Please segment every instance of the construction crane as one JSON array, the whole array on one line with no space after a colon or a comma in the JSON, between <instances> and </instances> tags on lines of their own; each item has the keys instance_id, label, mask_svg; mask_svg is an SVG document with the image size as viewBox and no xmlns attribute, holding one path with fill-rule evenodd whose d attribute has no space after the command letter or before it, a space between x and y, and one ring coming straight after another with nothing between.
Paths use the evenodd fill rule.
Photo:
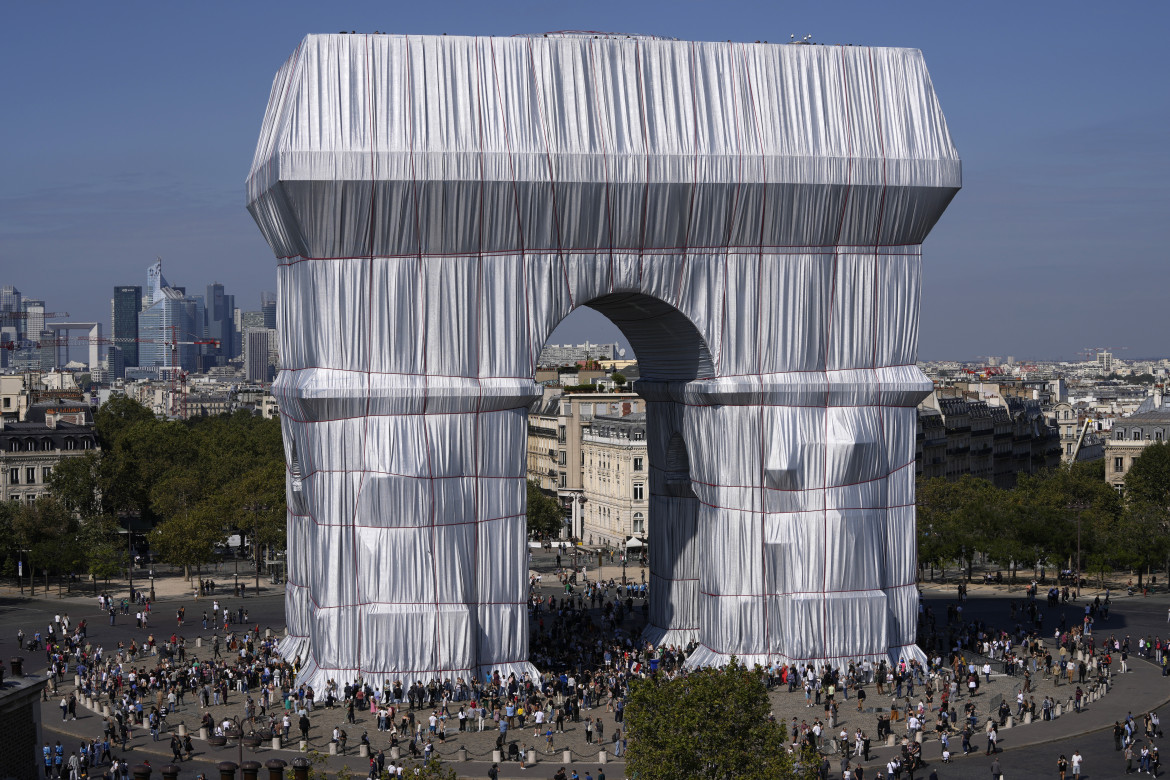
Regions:
<instances>
[{"instance_id":1,"label":"construction crane","mask_svg":"<svg viewBox=\"0 0 1170 780\"><path fill-rule=\"evenodd\" d=\"M29 318L33 314L27 311L0 311L0 321L5 320L16 320ZM45 312L43 313L37 312L36 315L46 319L56 319L65 318L71 315L67 312Z\"/></svg>"}]
</instances>

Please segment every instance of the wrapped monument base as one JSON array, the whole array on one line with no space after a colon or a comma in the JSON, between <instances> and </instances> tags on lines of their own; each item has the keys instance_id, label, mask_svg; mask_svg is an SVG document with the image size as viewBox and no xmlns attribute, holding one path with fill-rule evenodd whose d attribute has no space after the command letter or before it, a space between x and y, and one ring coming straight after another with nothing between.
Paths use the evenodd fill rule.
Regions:
<instances>
[{"instance_id":1,"label":"wrapped monument base","mask_svg":"<svg viewBox=\"0 0 1170 780\"><path fill-rule=\"evenodd\" d=\"M581 305L601 311L622 330L638 357L648 430L650 641L683 646L699 642L691 663L723 663L732 653L747 661L829 663L849 658L913 657L916 610L913 493L915 406L931 386L915 365L923 241L961 184L960 164L919 52L907 49L688 42L598 34L494 38L375 35L309 35L276 76L248 184L248 207L278 259L280 374L276 383L288 468L288 636L281 651L301 659L301 682L385 681L528 672L526 524L527 409L543 392L533 381L539 351L557 324ZM558 463L553 477L584 464Z\"/></svg>"}]
</instances>

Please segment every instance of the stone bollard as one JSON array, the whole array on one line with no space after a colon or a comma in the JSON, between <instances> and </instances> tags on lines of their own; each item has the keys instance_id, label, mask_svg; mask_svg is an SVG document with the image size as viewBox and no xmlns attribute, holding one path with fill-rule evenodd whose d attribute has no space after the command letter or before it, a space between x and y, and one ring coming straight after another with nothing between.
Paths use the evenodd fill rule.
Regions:
<instances>
[{"instance_id":1,"label":"stone bollard","mask_svg":"<svg viewBox=\"0 0 1170 780\"><path fill-rule=\"evenodd\" d=\"M468 754L466 748L460 747L456 752L456 760L462 762L466 762L468 759Z\"/></svg>"},{"instance_id":2,"label":"stone bollard","mask_svg":"<svg viewBox=\"0 0 1170 780\"><path fill-rule=\"evenodd\" d=\"M1014 721L1014 716L1009 715L1006 719L1003 728L1008 729L1013 728L1015 724Z\"/></svg>"},{"instance_id":3,"label":"stone bollard","mask_svg":"<svg viewBox=\"0 0 1170 780\"><path fill-rule=\"evenodd\" d=\"M204 726L200 726L199 731L199 739L206 741L210 735L210 731L208 727Z\"/></svg>"},{"instance_id":4,"label":"stone bollard","mask_svg":"<svg viewBox=\"0 0 1170 780\"><path fill-rule=\"evenodd\" d=\"M369 758L369 745L363 743L359 745L359 758Z\"/></svg>"},{"instance_id":5,"label":"stone bollard","mask_svg":"<svg viewBox=\"0 0 1170 780\"><path fill-rule=\"evenodd\" d=\"M390 758L394 760L398 760L401 756L401 749L398 747L392 747L390 750Z\"/></svg>"},{"instance_id":6,"label":"stone bollard","mask_svg":"<svg viewBox=\"0 0 1170 780\"><path fill-rule=\"evenodd\" d=\"M275 758L267 761L265 765L269 772L269 780L284 780L285 774L284 770L287 763L281 759Z\"/></svg>"},{"instance_id":7,"label":"stone bollard","mask_svg":"<svg viewBox=\"0 0 1170 780\"><path fill-rule=\"evenodd\" d=\"M270 746L272 750L278 750L283 748L282 739L280 736L273 736L271 740L271 744Z\"/></svg>"},{"instance_id":8,"label":"stone bollard","mask_svg":"<svg viewBox=\"0 0 1170 780\"><path fill-rule=\"evenodd\" d=\"M497 764L503 761L503 755L501 750L492 750L492 761Z\"/></svg>"},{"instance_id":9,"label":"stone bollard","mask_svg":"<svg viewBox=\"0 0 1170 780\"><path fill-rule=\"evenodd\" d=\"M571 750L567 749L562 751L562 762L565 764L572 764L572 754Z\"/></svg>"},{"instance_id":10,"label":"stone bollard","mask_svg":"<svg viewBox=\"0 0 1170 780\"><path fill-rule=\"evenodd\" d=\"M1062 704L1056 704L1053 716L1055 718L1061 717L1062 713Z\"/></svg>"},{"instance_id":11,"label":"stone bollard","mask_svg":"<svg viewBox=\"0 0 1170 780\"><path fill-rule=\"evenodd\" d=\"M895 735L889 734L887 736L886 747L893 747L897 744Z\"/></svg>"},{"instance_id":12,"label":"stone bollard","mask_svg":"<svg viewBox=\"0 0 1170 780\"><path fill-rule=\"evenodd\" d=\"M1024 724L1027 725L1031 724L1033 721L1033 717L1031 712L1026 712L1024 715Z\"/></svg>"},{"instance_id":13,"label":"stone bollard","mask_svg":"<svg viewBox=\"0 0 1170 780\"><path fill-rule=\"evenodd\" d=\"M245 761L240 766L242 776L242 780L258 780L259 770L263 767L258 761Z\"/></svg>"},{"instance_id":14,"label":"stone bollard","mask_svg":"<svg viewBox=\"0 0 1170 780\"><path fill-rule=\"evenodd\" d=\"M603 765L607 763L608 758L607 751L601 749L598 756L598 763Z\"/></svg>"},{"instance_id":15,"label":"stone bollard","mask_svg":"<svg viewBox=\"0 0 1170 780\"><path fill-rule=\"evenodd\" d=\"M102 706L101 710L103 717L107 718L111 716L111 709L108 704Z\"/></svg>"},{"instance_id":16,"label":"stone bollard","mask_svg":"<svg viewBox=\"0 0 1170 780\"><path fill-rule=\"evenodd\" d=\"M73 683L75 688L80 688L81 686L81 679L79 675L74 675L74 683Z\"/></svg>"},{"instance_id":17,"label":"stone bollard","mask_svg":"<svg viewBox=\"0 0 1170 780\"><path fill-rule=\"evenodd\" d=\"M267 639L271 639L273 634L271 628L266 628L265 631L265 638Z\"/></svg>"},{"instance_id":18,"label":"stone bollard","mask_svg":"<svg viewBox=\"0 0 1170 780\"><path fill-rule=\"evenodd\" d=\"M308 741L303 739L299 741L299 751L303 753L303 752L307 752Z\"/></svg>"},{"instance_id":19,"label":"stone bollard","mask_svg":"<svg viewBox=\"0 0 1170 780\"><path fill-rule=\"evenodd\" d=\"M528 765L535 765L538 761L538 754L536 749L530 748L528 751L528 759L527 761Z\"/></svg>"},{"instance_id":20,"label":"stone bollard","mask_svg":"<svg viewBox=\"0 0 1170 780\"><path fill-rule=\"evenodd\" d=\"M920 745L923 743L923 731L919 730L915 732L914 741Z\"/></svg>"},{"instance_id":21,"label":"stone bollard","mask_svg":"<svg viewBox=\"0 0 1170 780\"><path fill-rule=\"evenodd\" d=\"M332 756L338 755L338 745L335 741L330 741L328 748L328 754Z\"/></svg>"},{"instance_id":22,"label":"stone bollard","mask_svg":"<svg viewBox=\"0 0 1170 780\"><path fill-rule=\"evenodd\" d=\"M183 737L187 736L188 730L184 722L180 722L178 725L178 736Z\"/></svg>"},{"instance_id":23,"label":"stone bollard","mask_svg":"<svg viewBox=\"0 0 1170 780\"><path fill-rule=\"evenodd\" d=\"M225 761L218 764L217 768L220 774L220 780L235 780L238 765L234 762L229 761Z\"/></svg>"}]
</instances>

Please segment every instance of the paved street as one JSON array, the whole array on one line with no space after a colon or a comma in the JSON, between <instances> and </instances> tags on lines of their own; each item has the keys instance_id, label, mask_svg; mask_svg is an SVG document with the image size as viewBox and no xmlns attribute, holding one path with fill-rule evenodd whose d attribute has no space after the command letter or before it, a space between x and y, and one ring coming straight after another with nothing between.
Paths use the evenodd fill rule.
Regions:
<instances>
[{"instance_id":1,"label":"paved street","mask_svg":"<svg viewBox=\"0 0 1170 780\"><path fill-rule=\"evenodd\" d=\"M1133 658L1130 675L1115 675L1114 690L1081 714L1069 714L1056 721L1000 731L1001 764L1007 777L1055 776L1055 760L1062 751L1068 757L1078 748L1085 757L1084 778L1120 776L1124 764L1112 745L1111 726L1131 709L1139 719L1144 710L1165 704L1170 697L1170 678L1162 678L1152 664ZM208 653L192 647L197 636L209 639L213 631L201 629L201 616L210 599L193 600L177 582L155 581L159 597L148 629L136 629L133 616L119 616L113 627L90 597L24 599L8 594L0 598L0 657L7 658L16 653L16 630L21 627L30 638L35 630L43 630L59 610L75 621L89 620L89 640L110 652L119 642L142 641L150 632L161 638L176 630L174 612L181 605L187 606L187 623L183 630L193 654ZM1110 620L1097 622L1096 638L1114 633L1137 640L1139 635L1166 636L1170 631L1167 619L1170 597L1160 594L1148 598L1115 596ZM522 771L517 764L504 764L501 777L550 777L560 765L560 750L570 746L582 777L587 768L596 774L596 746L586 746L582 733L585 717L602 717L608 737L615 725L611 712L583 711L581 724L568 724L565 735L557 735L555 761L542 752L540 764ZM61 738L68 749L79 737L98 736L102 727L101 718L79 706L79 720L62 723L56 699L43 704L47 738ZM1022 599L1022 592L1009 594L973 585L964 616L984 620L991 626L1009 626L1009 601ZM283 632L283 600L279 592L271 591L258 597L226 600L229 606L244 605L251 624ZM990 760L980 753L941 765L937 742L928 742L923 755L941 778L987 777ZM348 727L351 756L330 758L327 765L334 771L345 765L364 774L366 763L354 754L362 731L367 731L376 748L384 744L368 711L354 727ZM166 741L153 743L147 731L139 729L131 742L131 760L148 759L156 768L171 760ZM216 750L195 739L196 754L183 778L208 770L223 759L238 760L236 746ZM439 753L449 756L464 745L475 758L488 759L495 733L449 737ZM344 720L342 710L316 711L312 747L325 748L328 729ZM789 710L804 711L803 693L774 693L777 715L787 719ZM952 592L928 587L926 596L936 613L944 614ZM485 778L489 763L474 761L455 765L462 776ZM174 725L182 718L194 732L201 712L189 702L170 722ZM291 761L294 751L273 751L267 747L243 756L263 761L275 756ZM26 653L26 671L42 673L46 667L44 653ZM877 748L867 768L867 778L892 755L889 749ZM873 715L858 716L849 706L841 707L848 728L850 715L862 719L860 726L873 733ZM536 570L550 570L556 562L542 553L533 560ZM532 729L514 730L510 736L533 746ZM622 763L611 763L605 768L608 778L622 777ZM549 592L555 591L555 577L546 576L543 583ZM1068 613L1075 616L1079 608L1070 605ZM638 567L629 567L632 578Z\"/></svg>"}]
</instances>

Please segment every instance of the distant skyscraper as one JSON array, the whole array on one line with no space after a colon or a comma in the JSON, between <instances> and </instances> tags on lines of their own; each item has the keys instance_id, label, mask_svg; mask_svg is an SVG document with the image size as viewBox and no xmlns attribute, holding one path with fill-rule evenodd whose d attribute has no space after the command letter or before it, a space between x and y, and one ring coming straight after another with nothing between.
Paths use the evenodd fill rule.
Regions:
<instances>
[{"instance_id":1,"label":"distant skyscraper","mask_svg":"<svg viewBox=\"0 0 1170 780\"><path fill-rule=\"evenodd\" d=\"M29 340L45 340L39 336L31 336L26 334L41 334L45 329L45 301L25 298L21 301L23 330Z\"/></svg>"},{"instance_id":2,"label":"distant skyscraper","mask_svg":"<svg viewBox=\"0 0 1170 780\"><path fill-rule=\"evenodd\" d=\"M0 342L6 343L19 341L22 337L23 329L23 319L12 315L21 312L21 292L12 286L6 286L0 289ZM0 352L0 367L9 367L16 352L12 349L2 348Z\"/></svg>"},{"instance_id":3,"label":"distant skyscraper","mask_svg":"<svg viewBox=\"0 0 1170 780\"><path fill-rule=\"evenodd\" d=\"M197 370L198 347L190 342L202 339L203 325L195 320L201 311L200 303L167 284L162 274L161 259L148 268L147 290L145 298L149 305L139 314L139 367L169 368L172 364L171 345L175 345L177 352L173 363L179 368L189 371Z\"/></svg>"},{"instance_id":4,"label":"distant skyscraper","mask_svg":"<svg viewBox=\"0 0 1170 780\"><path fill-rule=\"evenodd\" d=\"M209 365L223 365L234 355L233 348L236 339L235 332L234 312L235 306L234 295L225 294L223 285L218 282L207 286L205 302L206 306L206 338L218 341L219 346L209 345L204 353L210 358Z\"/></svg>"},{"instance_id":5,"label":"distant skyscraper","mask_svg":"<svg viewBox=\"0 0 1170 780\"><path fill-rule=\"evenodd\" d=\"M115 287L112 310L112 340L114 348L118 350L120 357L117 361L111 361L112 370L118 363L124 369L116 374L119 379L123 376L125 367L135 367L139 365L139 346L137 341L139 328L139 315L141 306L143 287L127 285Z\"/></svg>"},{"instance_id":6,"label":"distant skyscraper","mask_svg":"<svg viewBox=\"0 0 1170 780\"><path fill-rule=\"evenodd\" d=\"M270 378L270 350L275 337L275 330L260 328L249 328L243 332L245 379L250 382L267 382Z\"/></svg>"},{"instance_id":7,"label":"distant skyscraper","mask_svg":"<svg viewBox=\"0 0 1170 780\"><path fill-rule=\"evenodd\" d=\"M277 298L275 293L269 292L261 292L261 311L263 315L264 327L270 329L277 329Z\"/></svg>"}]
</instances>

